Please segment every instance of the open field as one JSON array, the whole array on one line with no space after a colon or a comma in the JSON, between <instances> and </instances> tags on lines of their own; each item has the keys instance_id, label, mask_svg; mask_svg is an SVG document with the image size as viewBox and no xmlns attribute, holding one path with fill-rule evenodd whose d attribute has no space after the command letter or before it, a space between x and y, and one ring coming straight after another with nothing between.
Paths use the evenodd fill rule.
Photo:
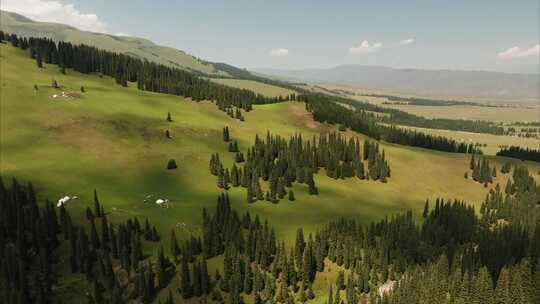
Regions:
<instances>
[{"instance_id":1,"label":"open field","mask_svg":"<svg viewBox=\"0 0 540 304\"><path fill-rule=\"evenodd\" d=\"M383 107L398 109L409 113L428 118L443 118L454 119L481 120L507 123L520 122L537 122L540 118L540 107L494 107L472 106L431 106L405 105L392 105L384 104Z\"/></svg>"},{"instance_id":2,"label":"open field","mask_svg":"<svg viewBox=\"0 0 540 304\"><path fill-rule=\"evenodd\" d=\"M281 96L284 97L296 92L291 90L272 85L250 80L239 79L221 78L212 78L211 81L221 84L237 88L250 90L256 93L263 95L267 97L277 97Z\"/></svg>"},{"instance_id":3,"label":"open field","mask_svg":"<svg viewBox=\"0 0 540 304\"><path fill-rule=\"evenodd\" d=\"M533 149L540 149L540 140L535 138L529 138L514 136L507 136L468 132L432 129L402 126L404 128L417 130L422 132L454 139L459 142L475 143L486 144L487 146L481 148L484 154L491 155L495 155L500 150L500 146L518 146Z\"/></svg>"},{"instance_id":4,"label":"open field","mask_svg":"<svg viewBox=\"0 0 540 304\"><path fill-rule=\"evenodd\" d=\"M347 86L322 84L313 89L324 92L321 88L326 88L329 92L340 93L341 96L347 97L361 101L373 103L384 107L398 109L412 114L429 118L463 119L472 120L481 120L505 123L522 122L536 122L540 121L540 106L534 104L508 103L512 106L505 107L499 102L490 107L484 106L461 105L451 106L431 106L384 104L388 99L383 97L363 96L360 94L374 93L367 91ZM422 97L420 96L404 96L405 97ZM442 98L441 99L449 100L452 98ZM476 101L474 100L462 100L465 101ZM395 96L403 96L398 94ZM482 101L477 102L484 103Z\"/></svg>"},{"instance_id":5,"label":"open field","mask_svg":"<svg viewBox=\"0 0 540 304\"><path fill-rule=\"evenodd\" d=\"M208 162L212 153L218 152L229 165L233 156L227 152L227 145L221 141L221 129L227 125L231 128L232 137L238 140L242 151L251 145L256 134L264 135L269 130L285 137L298 133L308 136L336 129L314 122L301 103L289 102L255 107L254 111L245 114L246 123L231 119L209 102L197 103L180 97L140 91L132 84L128 89L117 86L112 79L80 74L70 71L65 75L60 74L57 68L49 65L40 70L22 51L1 45L1 132L1 174L5 177L12 176L35 183L38 189L46 189L41 194L55 200L64 195L77 195L82 198L67 207L80 216L91 202L93 189L96 188L113 221L135 216L152 219L164 235L178 224L184 224L196 231L203 207L213 209L218 191L214 177L208 173ZM316 180L321 194L317 196L309 196L305 185L296 185L294 189L297 199L293 204L283 200L277 205L261 202L248 206L245 202L245 190L231 189L234 207L241 211L247 210L268 220L277 230L278 236L291 240L297 227L301 226L312 232L326 222L340 216L355 216L368 222L405 209L413 209L418 215L426 198L447 197L465 199L477 205L484 197L486 190L479 184L462 179L468 164L468 156L444 153L395 145L382 144L393 173L388 184L352 179L337 181L318 173ZM79 99L55 99L50 97L58 91L48 86L54 77L66 91L77 91L83 84L87 92ZM142 203L146 195L169 198L172 203L168 210L151 203ZM165 170L166 162L171 158L175 158L180 168L172 171ZM169 110L175 122L167 123L164 118ZM167 128L175 138L169 141L163 134ZM539 164L530 164L538 172ZM39 90L34 92L33 85L39 85ZM362 136L349 132L348 136Z\"/></svg>"}]
</instances>

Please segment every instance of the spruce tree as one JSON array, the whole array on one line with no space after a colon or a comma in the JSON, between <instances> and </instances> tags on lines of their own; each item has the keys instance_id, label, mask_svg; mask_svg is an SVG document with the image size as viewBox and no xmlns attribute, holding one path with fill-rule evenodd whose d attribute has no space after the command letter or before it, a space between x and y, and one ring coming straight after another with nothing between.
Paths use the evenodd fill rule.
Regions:
<instances>
[{"instance_id":1,"label":"spruce tree","mask_svg":"<svg viewBox=\"0 0 540 304\"><path fill-rule=\"evenodd\" d=\"M193 295L192 287L190 278L190 274L188 262L186 256L184 255L181 260L180 275L180 289L182 296L184 299L188 299L192 297Z\"/></svg>"},{"instance_id":2,"label":"spruce tree","mask_svg":"<svg viewBox=\"0 0 540 304\"><path fill-rule=\"evenodd\" d=\"M291 190L289 190L288 193L288 200L291 201L295 201L295 199L294 192Z\"/></svg>"}]
</instances>

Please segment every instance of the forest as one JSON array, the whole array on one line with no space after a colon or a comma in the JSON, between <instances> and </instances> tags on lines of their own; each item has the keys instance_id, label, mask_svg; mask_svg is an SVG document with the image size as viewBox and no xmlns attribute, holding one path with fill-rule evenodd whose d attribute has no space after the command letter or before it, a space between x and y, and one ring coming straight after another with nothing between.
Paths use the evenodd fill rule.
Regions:
<instances>
[{"instance_id":1,"label":"forest","mask_svg":"<svg viewBox=\"0 0 540 304\"><path fill-rule=\"evenodd\" d=\"M54 208L50 202L38 203L33 184L24 185L13 179L9 188L0 182L0 239L3 246L1 253L1 295L4 303L50 303L54 286L63 274L55 270L61 261L59 250L65 243L69 248L70 273L81 273L93 289L87 294L90 303L123 303L131 298L149 304L158 290L166 286L174 276L179 276L179 286L173 289L186 299L205 295L218 302L243 303L243 296L254 295L255 303L296 303L317 297L312 287L315 277L329 267L341 269L328 294L328 303L362 303L377 301L381 303L537 303L540 298L540 210L536 206L540 200L540 189L525 167L515 166L503 193L499 186L490 192L482 206L480 216L465 201L438 199L426 202L421 223L415 221L410 210L364 226L352 218L336 219L314 234L305 235L302 228L298 228L295 243L289 246L277 239L274 230L257 216L253 218L248 212L242 215L233 210L227 192L220 193L214 213L202 210L202 234L183 237L184 242L178 242L176 233L171 233L170 249L166 252L161 245L155 257L142 256L141 240L158 244L160 238L148 222L142 226L136 218L123 223L109 223L96 192L94 210L87 210L87 224L76 226L65 208ZM223 255L223 272L208 273L207 259ZM390 290L383 292L377 287L384 283L391 284ZM166 302L173 303L171 294Z\"/></svg>"},{"instance_id":2,"label":"forest","mask_svg":"<svg viewBox=\"0 0 540 304\"><path fill-rule=\"evenodd\" d=\"M511 146L509 147L505 147L500 149L496 154L498 156L502 156L516 158L522 160L528 160L538 162L540 162L540 150L531 149L518 147L519 146Z\"/></svg>"},{"instance_id":3,"label":"forest","mask_svg":"<svg viewBox=\"0 0 540 304\"><path fill-rule=\"evenodd\" d=\"M217 176L217 186L222 189L228 189L231 184L235 187L243 186L247 191L247 200L250 204L260 199L277 203L287 195L290 201L294 200L294 194L289 188L296 182L308 185L309 194L315 195L319 193L313 177L320 169L324 168L327 176L336 179L342 179L355 177L362 180L369 179L386 183L390 175L390 166L386 160L384 150L380 152L378 143L366 140L361 151L359 139L348 139L338 133L322 134L316 139L304 140L300 134L287 139L267 133L266 140L262 140L257 134L254 145L247 150L247 158L239 150L237 142L231 139L228 126L223 131L223 140L229 143L229 152L235 153L235 163L230 169L224 167L217 152L211 156L209 167L211 174ZM268 182L268 191L264 191L260 184L260 180ZM236 166L242 162L244 166Z\"/></svg>"}]
</instances>

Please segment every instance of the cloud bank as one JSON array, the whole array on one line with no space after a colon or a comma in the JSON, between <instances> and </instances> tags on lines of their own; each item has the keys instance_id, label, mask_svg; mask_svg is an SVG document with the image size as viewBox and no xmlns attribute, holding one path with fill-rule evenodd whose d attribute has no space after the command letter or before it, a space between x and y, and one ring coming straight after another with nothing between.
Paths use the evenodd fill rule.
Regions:
<instances>
[{"instance_id":1,"label":"cloud bank","mask_svg":"<svg viewBox=\"0 0 540 304\"><path fill-rule=\"evenodd\" d=\"M57 0L2 0L0 3L0 9L20 14L37 21L60 23L72 26L82 30L106 33L107 31L107 25L95 14L87 13L83 13L76 9L74 5L72 4Z\"/></svg>"},{"instance_id":2,"label":"cloud bank","mask_svg":"<svg viewBox=\"0 0 540 304\"><path fill-rule=\"evenodd\" d=\"M521 49L520 47L516 46L515 46L497 54L498 59L511 59L527 57L535 56L539 56L540 54L540 44L537 44L527 49Z\"/></svg>"},{"instance_id":3,"label":"cloud bank","mask_svg":"<svg viewBox=\"0 0 540 304\"><path fill-rule=\"evenodd\" d=\"M378 50L382 47L382 43L380 42L375 42L371 44L366 40L363 40L359 46L354 46L349 48L349 53L354 54L359 54L372 53Z\"/></svg>"}]
</instances>

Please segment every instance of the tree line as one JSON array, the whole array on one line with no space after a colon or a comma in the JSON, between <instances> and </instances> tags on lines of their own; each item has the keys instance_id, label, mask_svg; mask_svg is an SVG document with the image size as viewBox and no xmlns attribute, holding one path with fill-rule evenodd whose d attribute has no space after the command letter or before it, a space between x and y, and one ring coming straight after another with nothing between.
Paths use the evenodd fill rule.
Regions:
<instances>
[{"instance_id":1,"label":"tree line","mask_svg":"<svg viewBox=\"0 0 540 304\"><path fill-rule=\"evenodd\" d=\"M295 94L284 97L269 98L249 90L234 88L212 82L203 78L199 74L146 61L126 55L102 50L86 45L77 45L67 42L55 42L51 39L46 38L20 37L14 34L0 33L0 41L7 40L14 46L28 51L30 56L36 60L38 66L42 67L42 62L57 65L63 74L69 68L85 74L92 73L113 77L119 85L127 86L129 82L137 82L137 89L184 96L197 101L210 100L215 102L219 109L238 119L243 120L241 110L250 111L253 104L261 104L274 103L296 98Z\"/></svg>"},{"instance_id":2,"label":"tree line","mask_svg":"<svg viewBox=\"0 0 540 304\"><path fill-rule=\"evenodd\" d=\"M500 149L496 154L498 156L510 157L515 158L522 160L528 160L538 162L540 162L540 150L526 148L522 148L517 146L511 146L509 147L505 147Z\"/></svg>"},{"instance_id":3,"label":"tree line","mask_svg":"<svg viewBox=\"0 0 540 304\"><path fill-rule=\"evenodd\" d=\"M392 125L387 125L381 124L378 118L372 112L372 108L380 108L374 105L370 105L363 109L353 110L337 104L333 101L333 97L321 94L312 94L308 95L298 95L297 100L306 102L306 109L312 113L315 120L323 123L338 124L342 125L354 131L364 134L377 140L384 140L388 142L393 143L455 153L482 153L472 144L460 143L454 140L444 137L431 135L416 131L403 129ZM347 103L355 107L354 103Z\"/></svg>"}]
</instances>

